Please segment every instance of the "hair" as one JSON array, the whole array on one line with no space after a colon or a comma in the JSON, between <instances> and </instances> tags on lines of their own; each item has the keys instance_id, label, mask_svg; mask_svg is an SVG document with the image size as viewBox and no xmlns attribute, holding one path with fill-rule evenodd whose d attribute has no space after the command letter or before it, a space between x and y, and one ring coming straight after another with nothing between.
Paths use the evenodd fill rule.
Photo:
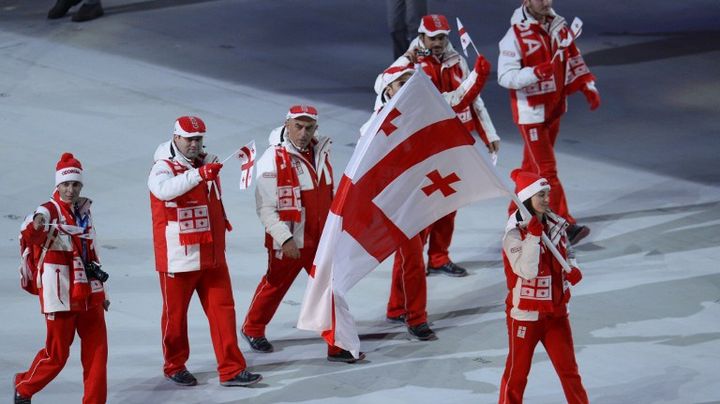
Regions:
<instances>
[{"instance_id":1,"label":"hair","mask_svg":"<svg viewBox=\"0 0 720 404\"><path fill-rule=\"evenodd\" d=\"M528 198L527 200L523 201L523 203L529 212L530 212L531 216L535 216L536 214L536 212L533 206L532 205L532 198Z\"/></svg>"}]
</instances>

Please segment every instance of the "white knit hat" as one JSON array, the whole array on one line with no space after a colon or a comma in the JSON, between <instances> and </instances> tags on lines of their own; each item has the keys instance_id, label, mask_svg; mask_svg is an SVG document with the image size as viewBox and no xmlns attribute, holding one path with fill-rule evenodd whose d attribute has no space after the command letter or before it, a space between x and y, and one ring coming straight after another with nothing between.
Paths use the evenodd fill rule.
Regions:
<instances>
[{"instance_id":1,"label":"white knit hat","mask_svg":"<svg viewBox=\"0 0 720 404\"><path fill-rule=\"evenodd\" d=\"M83 178L82 173L83 171L81 163L74 157L72 153L63 153L60 159L56 165L55 182L56 186L64 182L72 181L83 182Z\"/></svg>"}]
</instances>

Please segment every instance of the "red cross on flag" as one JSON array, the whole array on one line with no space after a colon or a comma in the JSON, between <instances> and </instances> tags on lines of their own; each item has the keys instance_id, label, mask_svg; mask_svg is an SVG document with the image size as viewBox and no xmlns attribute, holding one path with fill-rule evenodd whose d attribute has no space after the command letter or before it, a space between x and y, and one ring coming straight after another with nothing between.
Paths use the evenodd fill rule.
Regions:
<instances>
[{"instance_id":1,"label":"red cross on flag","mask_svg":"<svg viewBox=\"0 0 720 404\"><path fill-rule=\"evenodd\" d=\"M241 163L241 179L239 185L240 190L248 189L252 183L253 175L252 176L256 153L255 142L253 139L251 142L244 146L236 153L236 157Z\"/></svg>"},{"instance_id":2,"label":"red cross on flag","mask_svg":"<svg viewBox=\"0 0 720 404\"><path fill-rule=\"evenodd\" d=\"M475 141L427 76L419 69L367 126L342 177L322 234L308 283L297 328L318 331L329 343L347 350L357 357L359 352L359 338L345 296L354 285L390 255L404 242L438 219L472 202L509 194L508 188L495 171L485 152L478 149Z\"/></svg>"}]
</instances>

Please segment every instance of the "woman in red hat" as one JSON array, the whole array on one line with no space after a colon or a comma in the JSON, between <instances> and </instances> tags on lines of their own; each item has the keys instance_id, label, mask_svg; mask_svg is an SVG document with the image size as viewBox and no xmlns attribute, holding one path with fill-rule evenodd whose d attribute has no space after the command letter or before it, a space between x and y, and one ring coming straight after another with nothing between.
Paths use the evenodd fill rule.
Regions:
<instances>
[{"instance_id":1,"label":"woman in red hat","mask_svg":"<svg viewBox=\"0 0 720 404\"><path fill-rule=\"evenodd\" d=\"M570 297L569 286L578 283L582 277L572 255L566 232L568 222L550 210L549 185L548 181L534 173L515 170L511 175L516 184L516 192L530 214L527 218L518 209L509 217L503 241L503 260L509 292L506 301L507 322L509 341L509 351L500 388L499 404L521 403L532 361L533 354L538 342L542 343L559 376L568 403L588 403L587 394L582 384L575 358L573 339L568 316L567 303ZM544 232L564 258L569 261L572 270L567 272L540 239Z\"/></svg>"}]
</instances>

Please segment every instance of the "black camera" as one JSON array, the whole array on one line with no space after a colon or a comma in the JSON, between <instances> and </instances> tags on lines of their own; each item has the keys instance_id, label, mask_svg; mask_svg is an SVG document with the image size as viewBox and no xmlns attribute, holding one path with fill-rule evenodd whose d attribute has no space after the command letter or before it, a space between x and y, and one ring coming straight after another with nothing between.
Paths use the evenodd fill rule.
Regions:
<instances>
[{"instance_id":1,"label":"black camera","mask_svg":"<svg viewBox=\"0 0 720 404\"><path fill-rule=\"evenodd\" d=\"M101 269L101 265L95 262L90 262L85 264L85 270L88 277L89 278L97 279L101 282L105 283L109 278L109 274Z\"/></svg>"}]
</instances>

